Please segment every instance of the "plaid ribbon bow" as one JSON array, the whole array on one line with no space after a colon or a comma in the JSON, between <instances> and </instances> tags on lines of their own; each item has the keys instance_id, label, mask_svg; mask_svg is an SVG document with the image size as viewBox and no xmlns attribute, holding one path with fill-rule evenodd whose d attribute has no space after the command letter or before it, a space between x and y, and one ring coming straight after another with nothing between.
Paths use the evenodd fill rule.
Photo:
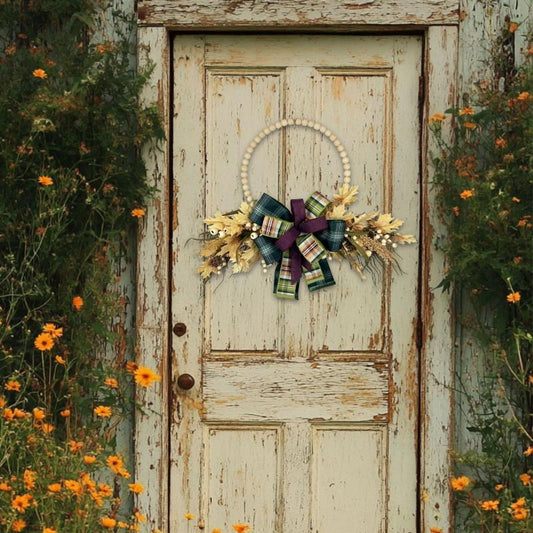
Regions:
<instances>
[{"instance_id":1,"label":"plaid ribbon bow","mask_svg":"<svg viewBox=\"0 0 533 533\"><path fill-rule=\"evenodd\" d=\"M261 227L260 234L254 241L267 264L278 262L275 274L274 293L277 297L293 299L298 299L299 282L302 272L310 292L336 284L325 256L328 251L338 251L344 238L345 224L344 220L327 220L323 216L330 201L319 192L314 192L305 203L301 199L291 200L292 213L279 202L267 194L263 194L255 206L249 218L253 222Z\"/></svg>"}]
</instances>

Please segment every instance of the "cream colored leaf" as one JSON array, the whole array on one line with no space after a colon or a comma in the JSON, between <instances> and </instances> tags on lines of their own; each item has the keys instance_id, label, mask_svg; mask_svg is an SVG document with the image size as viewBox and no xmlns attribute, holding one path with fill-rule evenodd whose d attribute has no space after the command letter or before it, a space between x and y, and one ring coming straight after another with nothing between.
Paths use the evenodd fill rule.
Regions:
<instances>
[{"instance_id":1,"label":"cream colored leaf","mask_svg":"<svg viewBox=\"0 0 533 533\"><path fill-rule=\"evenodd\" d=\"M376 220L372 221L368 224L377 230L380 230L384 233L391 233L395 231L403 225L403 221L399 219L394 219L391 214L380 214Z\"/></svg>"},{"instance_id":2,"label":"cream colored leaf","mask_svg":"<svg viewBox=\"0 0 533 533\"><path fill-rule=\"evenodd\" d=\"M345 209L344 205L342 204L338 204L340 205L335 205L330 209L326 212L326 219L340 220L344 219Z\"/></svg>"},{"instance_id":3,"label":"cream colored leaf","mask_svg":"<svg viewBox=\"0 0 533 533\"><path fill-rule=\"evenodd\" d=\"M339 189L338 193L334 195L334 200L332 201L336 204L341 204L345 206L349 205L355 201L358 193L358 186L351 186L348 184L343 184L343 186Z\"/></svg>"},{"instance_id":4,"label":"cream colored leaf","mask_svg":"<svg viewBox=\"0 0 533 533\"><path fill-rule=\"evenodd\" d=\"M408 244L415 243L417 242L414 236L412 235L405 235L397 234L393 236L391 240L394 242L401 244Z\"/></svg>"}]
</instances>

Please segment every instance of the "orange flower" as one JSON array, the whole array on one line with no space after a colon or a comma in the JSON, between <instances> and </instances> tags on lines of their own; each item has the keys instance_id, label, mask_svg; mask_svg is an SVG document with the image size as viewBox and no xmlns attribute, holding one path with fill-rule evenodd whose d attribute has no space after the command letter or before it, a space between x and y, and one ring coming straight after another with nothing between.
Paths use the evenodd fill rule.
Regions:
<instances>
[{"instance_id":1,"label":"orange flower","mask_svg":"<svg viewBox=\"0 0 533 533\"><path fill-rule=\"evenodd\" d=\"M497 511L499 506L499 500L489 500L481 502L481 508L486 511Z\"/></svg>"},{"instance_id":2,"label":"orange flower","mask_svg":"<svg viewBox=\"0 0 533 533\"><path fill-rule=\"evenodd\" d=\"M124 466L124 464L121 458L117 456L113 455L112 455L107 458L106 462L109 467L114 473L118 473Z\"/></svg>"},{"instance_id":3,"label":"orange flower","mask_svg":"<svg viewBox=\"0 0 533 533\"><path fill-rule=\"evenodd\" d=\"M59 355L57 355L55 356L55 360L58 364L62 365L65 365L66 363L65 359Z\"/></svg>"},{"instance_id":4,"label":"orange flower","mask_svg":"<svg viewBox=\"0 0 533 533\"><path fill-rule=\"evenodd\" d=\"M251 530L250 526L243 524L234 524L232 527L234 528L232 529L238 533L246 533L246 532Z\"/></svg>"},{"instance_id":5,"label":"orange flower","mask_svg":"<svg viewBox=\"0 0 533 533\"><path fill-rule=\"evenodd\" d=\"M100 483L98 486L99 495L103 497L111 497L113 494L113 489L108 485L104 483Z\"/></svg>"},{"instance_id":6,"label":"orange flower","mask_svg":"<svg viewBox=\"0 0 533 533\"><path fill-rule=\"evenodd\" d=\"M141 208L135 208L131 210L131 216L136 218L140 218L144 217L146 213L145 209Z\"/></svg>"},{"instance_id":7,"label":"orange flower","mask_svg":"<svg viewBox=\"0 0 533 533\"><path fill-rule=\"evenodd\" d=\"M23 531L27 524L26 523L23 519L18 519L13 522L11 527L12 531L17 532L17 533Z\"/></svg>"},{"instance_id":8,"label":"orange flower","mask_svg":"<svg viewBox=\"0 0 533 533\"><path fill-rule=\"evenodd\" d=\"M115 528L116 524L117 523L115 519L110 517L105 516L100 519L100 522L102 526L106 528L111 529Z\"/></svg>"},{"instance_id":9,"label":"orange flower","mask_svg":"<svg viewBox=\"0 0 533 533\"><path fill-rule=\"evenodd\" d=\"M131 483L133 484L128 484L129 490L134 493L136 494L140 494L144 490L144 486L142 484L138 483Z\"/></svg>"},{"instance_id":10,"label":"orange flower","mask_svg":"<svg viewBox=\"0 0 533 533\"><path fill-rule=\"evenodd\" d=\"M514 33L517 29L518 28L518 24L515 22L510 22L509 27L509 31L510 33Z\"/></svg>"},{"instance_id":11,"label":"orange flower","mask_svg":"<svg viewBox=\"0 0 533 533\"><path fill-rule=\"evenodd\" d=\"M38 68L40 69L34 69L32 73L34 77L41 79L43 79L47 78L47 74L45 70Z\"/></svg>"},{"instance_id":12,"label":"orange flower","mask_svg":"<svg viewBox=\"0 0 533 533\"><path fill-rule=\"evenodd\" d=\"M83 458L84 463L88 465L90 465L96 462L96 457L89 455L85 455Z\"/></svg>"},{"instance_id":13,"label":"orange flower","mask_svg":"<svg viewBox=\"0 0 533 533\"><path fill-rule=\"evenodd\" d=\"M57 533L57 530L54 528L45 527L42 533Z\"/></svg>"},{"instance_id":14,"label":"orange flower","mask_svg":"<svg viewBox=\"0 0 533 533\"><path fill-rule=\"evenodd\" d=\"M12 508L20 513L25 513L25 511L30 505L33 499L30 494L25 494L23 495L17 495L12 499L11 504Z\"/></svg>"},{"instance_id":15,"label":"orange flower","mask_svg":"<svg viewBox=\"0 0 533 533\"><path fill-rule=\"evenodd\" d=\"M473 109L471 107L467 107L460 109L458 113L459 115L460 116L468 115L470 116L474 114Z\"/></svg>"},{"instance_id":16,"label":"orange flower","mask_svg":"<svg viewBox=\"0 0 533 533\"><path fill-rule=\"evenodd\" d=\"M63 333L63 328L61 327L57 328L55 324L51 323L46 323L43 328L43 332L48 333L55 339L55 338L62 337Z\"/></svg>"},{"instance_id":17,"label":"orange flower","mask_svg":"<svg viewBox=\"0 0 533 533\"><path fill-rule=\"evenodd\" d=\"M27 469L26 468L23 474L23 478L24 484L26 489L29 490L33 489L35 486L35 479L37 475L34 471Z\"/></svg>"},{"instance_id":18,"label":"orange flower","mask_svg":"<svg viewBox=\"0 0 533 533\"><path fill-rule=\"evenodd\" d=\"M528 510L524 508L519 508L512 512L512 515L513 519L518 521L527 519L528 514Z\"/></svg>"},{"instance_id":19,"label":"orange flower","mask_svg":"<svg viewBox=\"0 0 533 533\"><path fill-rule=\"evenodd\" d=\"M111 407L105 406L98 406L93 409L94 413L97 417L105 418L109 418L111 416L112 412L112 411Z\"/></svg>"},{"instance_id":20,"label":"orange flower","mask_svg":"<svg viewBox=\"0 0 533 533\"><path fill-rule=\"evenodd\" d=\"M471 480L466 476L462 476L460 477L451 479L451 485L454 491L463 491L470 484Z\"/></svg>"},{"instance_id":21,"label":"orange flower","mask_svg":"<svg viewBox=\"0 0 533 533\"><path fill-rule=\"evenodd\" d=\"M79 496L82 492L82 485L78 481L72 480L65 480L64 483L65 487L75 494Z\"/></svg>"},{"instance_id":22,"label":"orange flower","mask_svg":"<svg viewBox=\"0 0 533 533\"><path fill-rule=\"evenodd\" d=\"M516 203L520 203L520 199L514 196L513 196L511 200Z\"/></svg>"},{"instance_id":23,"label":"orange flower","mask_svg":"<svg viewBox=\"0 0 533 533\"><path fill-rule=\"evenodd\" d=\"M7 420L13 420L14 418L14 413L12 409L10 408L6 408L5 410L4 408L3 417Z\"/></svg>"},{"instance_id":24,"label":"orange flower","mask_svg":"<svg viewBox=\"0 0 533 533\"><path fill-rule=\"evenodd\" d=\"M218 528L214 528L216 529L213 529L212 533L222 533L222 531Z\"/></svg>"},{"instance_id":25,"label":"orange flower","mask_svg":"<svg viewBox=\"0 0 533 533\"><path fill-rule=\"evenodd\" d=\"M52 493L56 493L60 492L62 487L60 483L52 483L47 486L48 491Z\"/></svg>"},{"instance_id":26,"label":"orange flower","mask_svg":"<svg viewBox=\"0 0 533 533\"><path fill-rule=\"evenodd\" d=\"M521 92L517 97L517 100L522 101L526 101L530 99L530 93L526 91L523 91L525 92Z\"/></svg>"},{"instance_id":27,"label":"orange flower","mask_svg":"<svg viewBox=\"0 0 533 533\"><path fill-rule=\"evenodd\" d=\"M7 403L5 397L1 396L0 397L0 409L2 409L6 404Z\"/></svg>"},{"instance_id":28,"label":"orange flower","mask_svg":"<svg viewBox=\"0 0 533 533\"><path fill-rule=\"evenodd\" d=\"M431 527L430 529L430 533L443 533L442 529L437 527Z\"/></svg>"},{"instance_id":29,"label":"orange flower","mask_svg":"<svg viewBox=\"0 0 533 533\"><path fill-rule=\"evenodd\" d=\"M474 193L473 194L473 190L469 189L465 189L458 195L463 199L467 199L472 197Z\"/></svg>"},{"instance_id":30,"label":"orange flower","mask_svg":"<svg viewBox=\"0 0 533 533\"><path fill-rule=\"evenodd\" d=\"M18 408L15 408L13 412L15 418L16 418L20 419L25 417L26 415L25 411Z\"/></svg>"},{"instance_id":31,"label":"orange flower","mask_svg":"<svg viewBox=\"0 0 533 533\"><path fill-rule=\"evenodd\" d=\"M495 490L497 491L501 491L504 487L504 485L502 484L498 484L495 486Z\"/></svg>"},{"instance_id":32,"label":"orange flower","mask_svg":"<svg viewBox=\"0 0 533 533\"><path fill-rule=\"evenodd\" d=\"M52 178L48 176L44 175L42 175L38 177L38 183L43 186L50 186L54 183Z\"/></svg>"},{"instance_id":33,"label":"orange flower","mask_svg":"<svg viewBox=\"0 0 533 533\"><path fill-rule=\"evenodd\" d=\"M460 212L460 210L458 206L454 206L452 209L455 216L459 216Z\"/></svg>"},{"instance_id":34,"label":"orange flower","mask_svg":"<svg viewBox=\"0 0 533 533\"><path fill-rule=\"evenodd\" d=\"M506 296L508 297L506 298L509 303L517 303L520 301L521 297L520 292L519 291L513 292L512 292Z\"/></svg>"},{"instance_id":35,"label":"orange flower","mask_svg":"<svg viewBox=\"0 0 533 533\"><path fill-rule=\"evenodd\" d=\"M12 488L7 484L9 483L4 482L0 482L0 491L8 492L12 490Z\"/></svg>"},{"instance_id":36,"label":"orange flower","mask_svg":"<svg viewBox=\"0 0 533 533\"><path fill-rule=\"evenodd\" d=\"M68 444L69 444L69 448L71 452L76 453L82 449L84 445L85 444L81 441L70 440Z\"/></svg>"},{"instance_id":37,"label":"orange flower","mask_svg":"<svg viewBox=\"0 0 533 533\"><path fill-rule=\"evenodd\" d=\"M519 478L524 486L530 485L531 483L532 478L530 474L526 473L524 473L519 476Z\"/></svg>"},{"instance_id":38,"label":"orange flower","mask_svg":"<svg viewBox=\"0 0 533 533\"><path fill-rule=\"evenodd\" d=\"M472 130L476 128L478 126L474 123L470 122L465 122L464 125L466 128Z\"/></svg>"},{"instance_id":39,"label":"orange flower","mask_svg":"<svg viewBox=\"0 0 533 533\"><path fill-rule=\"evenodd\" d=\"M8 391L12 391L19 392L21 387L20 383L18 381L14 380L11 380L6 383L4 388Z\"/></svg>"},{"instance_id":40,"label":"orange flower","mask_svg":"<svg viewBox=\"0 0 533 533\"><path fill-rule=\"evenodd\" d=\"M135 517L138 522L144 522L147 520L147 516L142 514L138 511L135 512Z\"/></svg>"},{"instance_id":41,"label":"orange flower","mask_svg":"<svg viewBox=\"0 0 533 533\"><path fill-rule=\"evenodd\" d=\"M43 351L47 351L52 349L54 345L54 341L52 336L48 333L42 333L38 335L34 342L34 346L39 350Z\"/></svg>"},{"instance_id":42,"label":"orange flower","mask_svg":"<svg viewBox=\"0 0 533 533\"><path fill-rule=\"evenodd\" d=\"M126 362L126 366L125 364L126 369L129 373L134 374L138 367L138 365L134 362Z\"/></svg>"},{"instance_id":43,"label":"orange flower","mask_svg":"<svg viewBox=\"0 0 533 533\"><path fill-rule=\"evenodd\" d=\"M36 407L36 408L33 409L33 415L36 421L37 420L44 420L45 416L45 411L42 409Z\"/></svg>"},{"instance_id":44,"label":"orange flower","mask_svg":"<svg viewBox=\"0 0 533 533\"><path fill-rule=\"evenodd\" d=\"M524 451L524 455L527 457L531 456L533 453L533 446L528 446L528 448Z\"/></svg>"},{"instance_id":45,"label":"orange flower","mask_svg":"<svg viewBox=\"0 0 533 533\"><path fill-rule=\"evenodd\" d=\"M187 520L192 520L196 518L196 516L194 514L190 513L185 513L185 515L184 515Z\"/></svg>"},{"instance_id":46,"label":"orange flower","mask_svg":"<svg viewBox=\"0 0 533 533\"><path fill-rule=\"evenodd\" d=\"M498 148L503 148L507 145L507 141L505 139L501 138L500 138L495 141L495 146Z\"/></svg>"},{"instance_id":47,"label":"orange flower","mask_svg":"<svg viewBox=\"0 0 533 533\"><path fill-rule=\"evenodd\" d=\"M105 384L111 388L118 388L118 381L114 378L106 378L104 382Z\"/></svg>"},{"instance_id":48,"label":"orange flower","mask_svg":"<svg viewBox=\"0 0 533 533\"><path fill-rule=\"evenodd\" d=\"M80 311L84 304L83 298L80 296L74 296L72 300L72 306L78 311Z\"/></svg>"},{"instance_id":49,"label":"orange flower","mask_svg":"<svg viewBox=\"0 0 533 533\"><path fill-rule=\"evenodd\" d=\"M144 387L150 386L153 382L162 380L159 376L149 368L145 367L138 367L134 373L136 383Z\"/></svg>"},{"instance_id":50,"label":"orange flower","mask_svg":"<svg viewBox=\"0 0 533 533\"><path fill-rule=\"evenodd\" d=\"M53 425L46 423L45 423L41 425L41 429L42 429L44 433L48 434L52 432L55 428Z\"/></svg>"},{"instance_id":51,"label":"orange flower","mask_svg":"<svg viewBox=\"0 0 533 533\"><path fill-rule=\"evenodd\" d=\"M65 418L69 417L71 413L70 410L71 409L65 409L60 412L60 415Z\"/></svg>"},{"instance_id":52,"label":"orange flower","mask_svg":"<svg viewBox=\"0 0 533 533\"><path fill-rule=\"evenodd\" d=\"M432 124L444 121L446 117L442 114L440 113L436 113L429 119L429 123Z\"/></svg>"}]
</instances>

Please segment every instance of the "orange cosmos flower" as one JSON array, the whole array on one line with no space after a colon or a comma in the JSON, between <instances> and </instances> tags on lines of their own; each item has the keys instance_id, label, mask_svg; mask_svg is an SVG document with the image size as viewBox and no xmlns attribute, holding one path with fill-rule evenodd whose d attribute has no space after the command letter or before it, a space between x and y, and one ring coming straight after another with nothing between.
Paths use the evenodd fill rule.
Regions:
<instances>
[{"instance_id":1,"label":"orange cosmos flower","mask_svg":"<svg viewBox=\"0 0 533 533\"><path fill-rule=\"evenodd\" d=\"M64 483L65 487L75 494L80 495L82 491L82 485L78 481L72 480L65 480Z\"/></svg>"},{"instance_id":2,"label":"orange cosmos flower","mask_svg":"<svg viewBox=\"0 0 533 533\"><path fill-rule=\"evenodd\" d=\"M134 374L138 367L138 365L134 362L126 362L125 367L128 372L132 374Z\"/></svg>"},{"instance_id":3,"label":"orange cosmos flower","mask_svg":"<svg viewBox=\"0 0 533 533\"><path fill-rule=\"evenodd\" d=\"M444 121L446 117L442 114L440 113L436 113L429 119L429 123L432 124Z\"/></svg>"},{"instance_id":4,"label":"orange cosmos flower","mask_svg":"<svg viewBox=\"0 0 533 533\"><path fill-rule=\"evenodd\" d=\"M61 365L65 365L66 363L65 359L58 355L56 355L55 358L56 363L60 364Z\"/></svg>"},{"instance_id":5,"label":"orange cosmos flower","mask_svg":"<svg viewBox=\"0 0 533 533\"><path fill-rule=\"evenodd\" d=\"M516 203L520 203L521 200L517 197L513 196L511 200Z\"/></svg>"},{"instance_id":6,"label":"orange cosmos flower","mask_svg":"<svg viewBox=\"0 0 533 533\"><path fill-rule=\"evenodd\" d=\"M118 473L124 466L123 460L119 457L114 455L112 455L107 458L106 462L109 467L114 473Z\"/></svg>"},{"instance_id":7,"label":"orange cosmos flower","mask_svg":"<svg viewBox=\"0 0 533 533\"><path fill-rule=\"evenodd\" d=\"M13 412L15 418L16 418L20 419L25 417L26 415L25 411L18 408L15 408Z\"/></svg>"},{"instance_id":8,"label":"orange cosmos flower","mask_svg":"<svg viewBox=\"0 0 533 533\"><path fill-rule=\"evenodd\" d=\"M33 415L35 419L36 420L41 421L39 420L44 420L45 416L45 411L42 409L36 407L36 408L33 409Z\"/></svg>"},{"instance_id":9,"label":"orange cosmos flower","mask_svg":"<svg viewBox=\"0 0 533 533\"><path fill-rule=\"evenodd\" d=\"M218 528L214 528L216 529L213 529L212 533L222 533L222 531Z\"/></svg>"},{"instance_id":10,"label":"orange cosmos flower","mask_svg":"<svg viewBox=\"0 0 533 533\"><path fill-rule=\"evenodd\" d=\"M528 446L528 448L524 451L524 455L527 457L531 456L533 453L533 446Z\"/></svg>"},{"instance_id":11,"label":"orange cosmos flower","mask_svg":"<svg viewBox=\"0 0 533 533\"><path fill-rule=\"evenodd\" d=\"M83 458L84 463L88 465L94 464L96 461L96 457L88 455L85 455Z\"/></svg>"},{"instance_id":12,"label":"orange cosmos flower","mask_svg":"<svg viewBox=\"0 0 533 533\"><path fill-rule=\"evenodd\" d=\"M60 415L65 418L69 417L71 413L70 410L71 409L65 409L60 412Z\"/></svg>"},{"instance_id":13,"label":"orange cosmos flower","mask_svg":"<svg viewBox=\"0 0 533 533\"><path fill-rule=\"evenodd\" d=\"M113 518L105 516L100 519L100 522L102 526L106 528L111 529L115 528L117 521Z\"/></svg>"},{"instance_id":14,"label":"orange cosmos flower","mask_svg":"<svg viewBox=\"0 0 533 533\"><path fill-rule=\"evenodd\" d=\"M507 145L507 141L505 139L501 138L500 138L495 141L495 146L498 148L503 148Z\"/></svg>"},{"instance_id":15,"label":"orange cosmos flower","mask_svg":"<svg viewBox=\"0 0 533 533\"><path fill-rule=\"evenodd\" d=\"M499 506L499 500L489 500L481 502L481 508L486 511L497 511Z\"/></svg>"},{"instance_id":16,"label":"orange cosmos flower","mask_svg":"<svg viewBox=\"0 0 533 533\"><path fill-rule=\"evenodd\" d=\"M38 177L38 183L43 186L50 186L54 183L52 178L48 176L44 175L42 175Z\"/></svg>"},{"instance_id":17,"label":"orange cosmos flower","mask_svg":"<svg viewBox=\"0 0 533 533\"><path fill-rule=\"evenodd\" d=\"M41 425L41 429L42 429L44 433L49 434L56 428L52 425L47 423L45 423Z\"/></svg>"},{"instance_id":18,"label":"orange cosmos flower","mask_svg":"<svg viewBox=\"0 0 533 533\"><path fill-rule=\"evenodd\" d=\"M34 342L34 346L39 350L43 351L47 351L52 349L54 345L54 341L52 337L49 333L42 333L38 335Z\"/></svg>"},{"instance_id":19,"label":"orange cosmos flower","mask_svg":"<svg viewBox=\"0 0 533 533\"><path fill-rule=\"evenodd\" d=\"M519 478L524 486L530 485L531 483L532 478L530 474L526 473L524 473L519 476Z\"/></svg>"},{"instance_id":20,"label":"orange cosmos flower","mask_svg":"<svg viewBox=\"0 0 533 533\"><path fill-rule=\"evenodd\" d=\"M513 519L518 521L527 519L528 514L528 510L524 508L519 508L512 512L512 515Z\"/></svg>"},{"instance_id":21,"label":"orange cosmos flower","mask_svg":"<svg viewBox=\"0 0 533 533\"><path fill-rule=\"evenodd\" d=\"M13 420L14 418L14 413L12 409L10 408L6 408L5 410L4 408L3 417L7 420Z\"/></svg>"},{"instance_id":22,"label":"orange cosmos flower","mask_svg":"<svg viewBox=\"0 0 533 533\"><path fill-rule=\"evenodd\" d=\"M43 79L47 78L47 74L45 70L38 68L40 69L34 69L32 73L34 77L41 79Z\"/></svg>"},{"instance_id":23,"label":"orange cosmos flower","mask_svg":"<svg viewBox=\"0 0 533 533\"><path fill-rule=\"evenodd\" d=\"M105 384L111 388L118 388L118 381L114 378L106 378L104 382Z\"/></svg>"},{"instance_id":24,"label":"orange cosmos flower","mask_svg":"<svg viewBox=\"0 0 533 533\"><path fill-rule=\"evenodd\" d=\"M23 474L23 478L24 484L26 489L29 490L33 489L35 486L35 480L37 475L36 472L32 471L26 468Z\"/></svg>"},{"instance_id":25,"label":"orange cosmos flower","mask_svg":"<svg viewBox=\"0 0 533 533\"><path fill-rule=\"evenodd\" d=\"M465 122L464 125L466 128L472 130L476 128L478 126L474 123L470 122Z\"/></svg>"},{"instance_id":26,"label":"orange cosmos flower","mask_svg":"<svg viewBox=\"0 0 533 533\"><path fill-rule=\"evenodd\" d=\"M473 194L473 190L469 189L465 189L458 195L463 199L467 199L472 197L474 193Z\"/></svg>"},{"instance_id":27,"label":"orange cosmos flower","mask_svg":"<svg viewBox=\"0 0 533 533\"><path fill-rule=\"evenodd\" d=\"M13 522L11 527L12 531L17 532L17 533L23 531L27 524L26 523L23 519L18 519Z\"/></svg>"},{"instance_id":28,"label":"orange cosmos flower","mask_svg":"<svg viewBox=\"0 0 533 533\"><path fill-rule=\"evenodd\" d=\"M512 292L506 296L508 297L506 298L509 303L517 303L520 301L521 297L520 292L519 291L513 292Z\"/></svg>"},{"instance_id":29,"label":"orange cosmos flower","mask_svg":"<svg viewBox=\"0 0 533 533\"><path fill-rule=\"evenodd\" d=\"M153 382L162 380L159 376L149 368L145 367L138 367L134 372L135 379L136 383L144 387L150 386Z\"/></svg>"},{"instance_id":30,"label":"orange cosmos flower","mask_svg":"<svg viewBox=\"0 0 533 533\"><path fill-rule=\"evenodd\" d=\"M144 490L144 486L142 484L138 483L131 483L133 484L128 484L129 490L134 493L136 494L140 494Z\"/></svg>"},{"instance_id":31,"label":"orange cosmos flower","mask_svg":"<svg viewBox=\"0 0 533 533\"><path fill-rule=\"evenodd\" d=\"M451 479L451 485L454 491L463 491L470 484L471 480L466 476L462 476L460 477Z\"/></svg>"},{"instance_id":32,"label":"orange cosmos flower","mask_svg":"<svg viewBox=\"0 0 533 533\"><path fill-rule=\"evenodd\" d=\"M530 93L526 91L523 92L522 92L517 96L517 100L521 101L525 101L529 100L530 96Z\"/></svg>"},{"instance_id":33,"label":"orange cosmos flower","mask_svg":"<svg viewBox=\"0 0 533 533\"><path fill-rule=\"evenodd\" d=\"M71 452L76 453L82 449L84 445L85 444L81 441L70 440L68 444L69 444L69 448Z\"/></svg>"},{"instance_id":34,"label":"orange cosmos flower","mask_svg":"<svg viewBox=\"0 0 533 533\"><path fill-rule=\"evenodd\" d=\"M138 511L135 512L135 517L138 522L144 522L147 520L147 516L142 514Z\"/></svg>"},{"instance_id":35,"label":"orange cosmos flower","mask_svg":"<svg viewBox=\"0 0 533 533\"><path fill-rule=\"evenodd\" d=\"M145 209L141 208L135 208L131 210L131 216L136 218L140 218L144 217L146 212Z\"/></svg>"},{"instance_id":36,"label":"orange cosmos flower","mask_svg":"<svg viewBox=\"0 0 533 533\"><path fill-rule=\"evenodd\" d=\"M460 117L466 115L470 116L474 114L473 109L470 107L467 107L460 109L458 113Z\"/></svg>"},{"instance_id":37,"label":"orange cosmos flower","mask_svg":"<svg viewBox=\"0 0 533 533\"><path fill-rule=\"evenodd\" d=\"M54 528L50 528L46 527L43 529L43 533L57 533L57 530Z\"/></svg>"},{"instance_id":38,"label":"orange cosmos flower","mask_svg":"<svg viewBox=\"0 0 533 533\"><path fill-rule=\"evenodd\" d=\"M20 383L18 381L14 380L11 380L7 382L4 387L6 391L12 391L19 392L21 387Z\"/></svg>"},{"instance_id":39,"label":"orange cosmos flower","mask_svg":"<svg viewBox=\"0 0 533 533\"><path fill-rule=\"evenodd\" d=\"M110 417L112 413L112 409L110 407L106 406L98 406L93 409L94 414L98 417L104 418L108 418Z\"/></svg>"},{"instance_id":40,"label":"orange cosmos flower","mask_svg":"<svg viewBox=\"0 0 533 533\"><path fill-rule=\"evenodd\" d=\"M113 489L108 485L104 483L100 483L98 486L99 495L103 497L111 497L113 494Z\"/></svg>"},{"instance_id":41,"label":"orange cosmos flower","mask_svg":"<svg viewBox=\"0 0 533 533\"><path fill-rule=\"evenodd\" d=\"M190 513L185 513L185 515L184 515L187 520L192 520L196 518L196 516L194 514Z\"/></svg>"},{"instance_id":42,"label":"orange cosmos flower","mask_svg":"<svg viewBox=\"0 0 533 533\"><path fill-rule=\"evenodd\" d=\"M43 327L43 332L48 333L55 339L56 338L62 337L63 333L63 328L61 327L57 328L55 324L51 323L46 323Z\"/></svg>"},{"instance_id":43,"label":"orange cosmos flower","mask_svg":"<svg viewBox=\"0 0 533 533\"><path fill-rule=\"evenodd\" d=\"M62 487L60 483L52 483L47 486L48 491L52 493L56 493L60 492Z\"/></svg>"},{"instance_id":44,"label":"orange cosmos flower","mask_svg":"<svg viewBox=\"0 0 533 533\"><path fill-rule=\"evenodd\" d=\"M1 482L0 485L0 491L8 492L12 490L12 488L5 482Z\"/></svg>"},{"instance_id":45,"label":"orange cosmos flower","mask_svg":"<svg viewBox=\"0 0 533 533\"><path fill-rule=\"evenodd\" d=\"M83 298L80 296L74 296L72 300L72 306L78 311L80 311L84 304Z\"/></svg>"},{"instance_id":46,"label":"orange cosmos flower","mask_svg":"<svg viewBox=\"0 0 533 533\"><path fill-rule=\"evenodd\" d=\"M0 397L0 409L2 409L6 404L7 403L5 397L1 396Z\"/></svg>"},{"instance_id":47,"label":"orange cosmos flower","mask_svg":"<svg viewBox=\"0 0 533 533\"><path fill-rule=\"evenodd\" d=\"M246 532L251 530L251 529L249 525L241 524L234 524L232 527L234 531L235 531L238 533L246 533Z\"/></svg>"},{"instance_id":48,"label":"orange cosmos flower","mask_svg":"<svg viewBox=\"0 0 533 533\"><path fill-rule=\"evenodd\" d=\"M18 495L13 498L11 502L11 505L13 509L20 513L25 513L25 511L30 505L33 499L30 494L26 494L22 495Z\"/></svg>"},{"instance_id":49,"label":"orange cosmos flower","mask_svg":"<svg viewBox=\"0 0 533 533\"><path fill-rule=\"evenodd\" d=\"M443 533L442 529L437 527L431 527L430 529L430 533Z\"/></svg>"},{"instance_id":50,"label":"orange cosmos flower","mask_svg":"<svg viewBox=\"0 0 533 533\"><path fill-rule=\"evenodd\" d=\"M504 485L502 484L498 484L495 486L495 490L497 491L501 491L504 487Z\"/></svg>"},{"instance_id":51,"label":"orange cosmos flower","mask_svg":"<svg viewBox=\"0 0 533 533\"><path fill-rule=\"evenodd\" d=\"M517 29L518 28L518 24L515 22L510 22L509 27L509 31L510 33L514 33Z\"/></svg>"}]
</instances>

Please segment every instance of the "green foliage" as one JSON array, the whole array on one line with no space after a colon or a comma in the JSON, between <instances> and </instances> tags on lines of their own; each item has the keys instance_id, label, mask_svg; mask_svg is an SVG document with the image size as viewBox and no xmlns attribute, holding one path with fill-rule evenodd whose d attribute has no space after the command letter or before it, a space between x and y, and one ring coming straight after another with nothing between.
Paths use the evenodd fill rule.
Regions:
<instances>
[{"instance_id":1,"label":"green foliage","mask_svg":"<svg viewBox=\"0 0 533 533\"><path fill-rule=\"evenodd\" d=\"M150 72L136 72L131 63L135 52L131 39L134 21L101 0L0 0L0 253L0 388L4 389L0 395L0 483L20 484L24 469L47 471L37 485L41 490L40 512L19 513L31 527L61 527L61 531L97 531L95 514L75 523L69 505L59 506L55 524L45 524L43 510L47 494L45 480L68 476L74 460L78 476L83 472L79 457L64 456L66 439L78 439L92 445L96 454L113 452L113 431L120 415L131 411L131 374L125 370L125 334L112 325L126 304L113 287L116 280L114 268L151 192L146 180L144 165L138 156L142 145L163 135L157 107L140 104L139 93ZM8 503L15 493L0 490L0 531L9 531L16 514ZM43 408L50 434L30 422L33 407ZM97 405L113 406L112 418L99 418L93 413ZM102 356L112 343L121 346L110 363ZM34 463L24 454L30 437L35 442ZM56 465L66 465L63 474L45 463L50 452ZM117 379L116 387L105 383L107 378ZM20 417L9 418L13 409L18 409ZM9 387L9 382L20 384L20 391ZM107 28L112 28L113 38L105 38ZM105 438L95 445L95 434ZM118 511L112 504L108 512Z\"/></svg>"},{"instance_id":2,"label":"green foliage","mask_svg":"<svg viewBox=\"0 0 533 533\"><path fill-rule=\"evenodd\" d=\"M441 285L445 290L454 287L458 294L467 294L473 311L463 316L464 324L477 338L479 348L487 355L485 375L480 378L479 397L470 396L471 420L469 430L479 436L480 448L455 457L457 472L473 477L466 490L456 490L456 500L464 520L457 531L514 532L532 531L533 523L530 510L533 488L528 476L532 474L533 444L533 364L532 289L533 243L532 238L533 176L533 96L530 92L533 80L533 64L528 51L523 66L505 78L481 81L474 96L466 97L464 108L447 110L446 115L436 115L430 120L441 151L434 156L435 180L442 217L447 227L447 235L437 243L446 252L449 268ZM496 46L492 61L496 72L500 72L506 55ZM448 125L451 120L452 142L445 142L443 132ZM526 514L515 503L524 497ZM498 502L495 509L487 509L487 502ZM509 37L510 28L505 28L503 35Z\"/></svg>"}]
</instances>

